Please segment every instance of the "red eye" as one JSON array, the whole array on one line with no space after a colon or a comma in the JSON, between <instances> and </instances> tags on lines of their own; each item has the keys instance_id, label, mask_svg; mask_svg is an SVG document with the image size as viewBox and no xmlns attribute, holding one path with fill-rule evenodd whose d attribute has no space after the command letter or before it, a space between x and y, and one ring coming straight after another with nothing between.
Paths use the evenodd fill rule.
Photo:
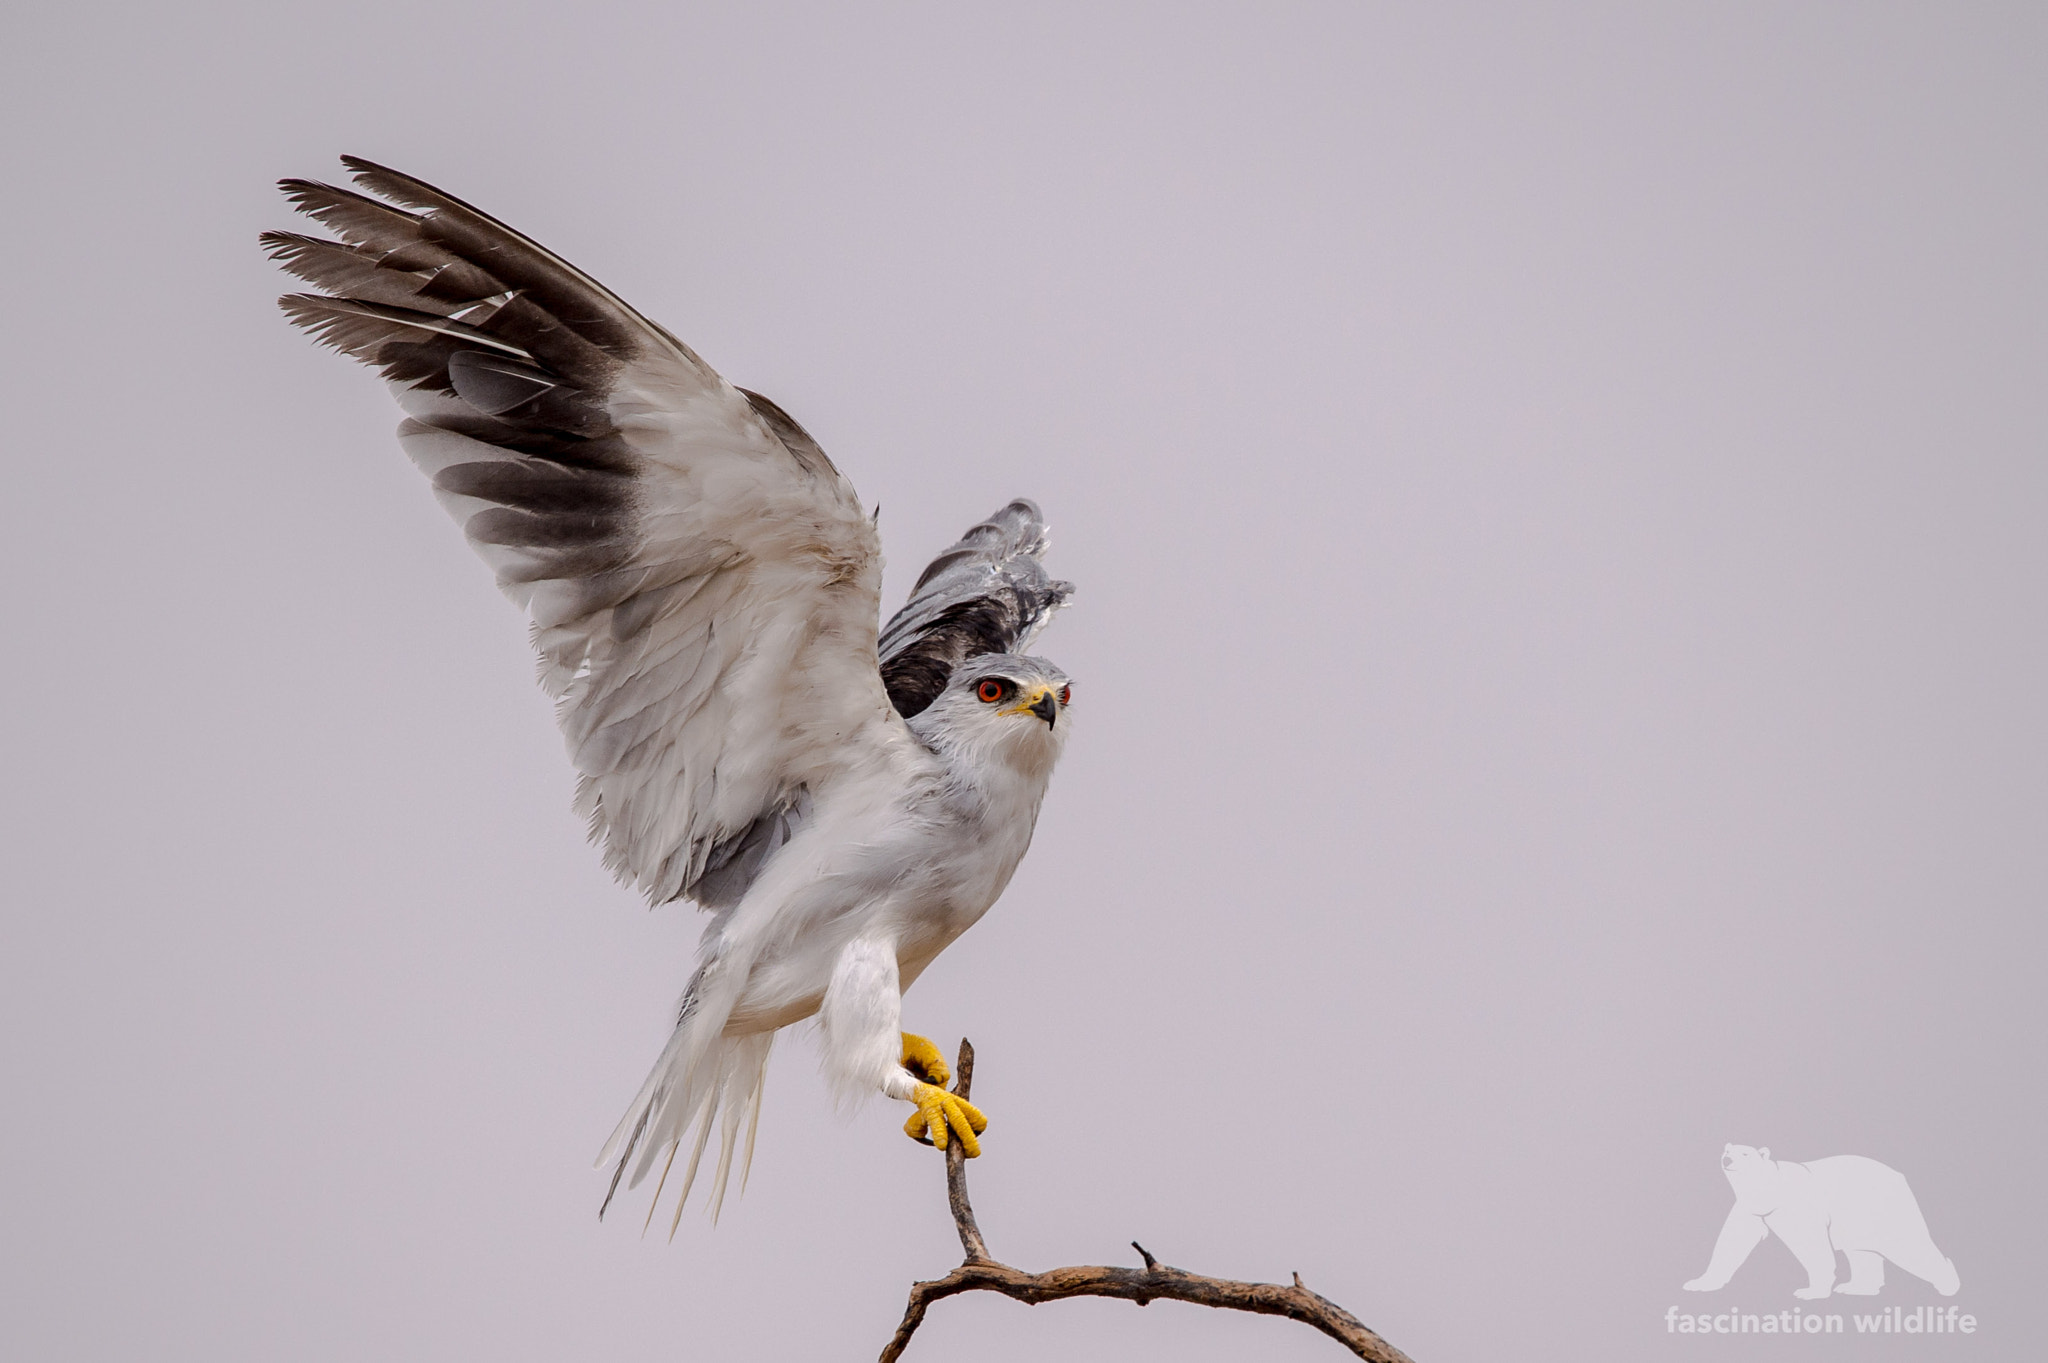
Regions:
<instances>
[{"instance_id":1,"label":"red eye","mask_svg":"<svg viewBox=\"0 0 2048 1363\"><path fill-rule=\"evenodd\" d=\"M991 678L981 682L976 692L980 700L986 703L996 703L1005 698L1008 689L1005 683L1000 680Z\"/></svg>"},{"instance_id":2,"label":"red eye","mask_svg":"<svg viewBox=\"0 0 2048 1363\"><path fill-rule=\"evenodd\" d=\"M1058 697L1059 703L1064 706L1070 703L1071 697L1071 685L1062 687Z\"/></svg>"}]
</instances>

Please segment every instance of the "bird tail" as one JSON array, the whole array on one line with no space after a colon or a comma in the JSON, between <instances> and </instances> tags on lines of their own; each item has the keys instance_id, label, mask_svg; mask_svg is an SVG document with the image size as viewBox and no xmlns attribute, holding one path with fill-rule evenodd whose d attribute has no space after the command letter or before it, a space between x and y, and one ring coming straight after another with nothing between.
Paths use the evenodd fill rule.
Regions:
<instances>
[{"instance_id":1,"label":"bird tail","mask_svg":"<svg viewBox=\"0 0 2048 1363\"><path fill-rule=\"evenodd\" d=\"M704 1013L688 1007L631 1105L596 1160L598 1167L617 1158L610 1185L599 1213L601 1219L631 1165L627 1188L637 1188L662 1152L667 1152L648 1214L649 1223L680 1148L694 1123L696 1131L670 1228L673 1235L694 1182L715 1119L719 1120L721 1146L712 1185L711 1216L715 1224L724 1197L743 1124L746 1138L741 1159L741 1191L752 1161L766 1069L774 1038L773 1031L734 1036L712 1031L716 1024Z\"/></svg>"}]
</instances>

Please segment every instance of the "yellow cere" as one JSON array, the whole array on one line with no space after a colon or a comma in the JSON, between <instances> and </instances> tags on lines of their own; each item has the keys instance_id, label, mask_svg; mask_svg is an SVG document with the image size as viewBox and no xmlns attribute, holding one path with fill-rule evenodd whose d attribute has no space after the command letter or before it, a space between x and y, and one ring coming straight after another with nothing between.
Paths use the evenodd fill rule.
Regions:
<instances>
[{"instance_id":1,"label":"yellow cere","mask_svg":"<svg viewBox=\"0 0 2048 1363\"><path fill-rule=\"evenodd\" d=\"M1017 715L1030 713L1033 705L1047 696L1056 696L1052 688L1048 686L1040 686L1035 691L1023 696L1020 703L1000 712L1007 715Z\"/></svg>"}]
</instances>

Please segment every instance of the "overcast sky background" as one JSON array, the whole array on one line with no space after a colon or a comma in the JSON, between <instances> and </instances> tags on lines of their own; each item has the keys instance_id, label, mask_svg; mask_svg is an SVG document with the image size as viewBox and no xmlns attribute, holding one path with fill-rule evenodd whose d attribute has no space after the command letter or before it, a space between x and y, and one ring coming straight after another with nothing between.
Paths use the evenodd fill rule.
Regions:
<instances>
[{"instance_id":1,"label":"overcast sky background","mask_svg":"<svg viewBox=\"0 0 2048 1363\"><path fill-rule=\"evenodd\" d=\"M1803 1276L1773 1241L1716 1297L1689 1295L1731 1199L1716 1162L1725 1141L1795 1160L1861 1153L1905 1172L1982 1328L1969 1340L1803 1340L1768 1356L2035 1359L2044 1347L2043 883L2048 883L2048 544L2047 11L2026 5L544 6L493 3L24 7L4 43L6 556L15 607L4 689L8 901L0 953L0 1353L19 1359L366 1360L873 1357L913 1281L958 1261L937 1158L901 1137L896 1104L834 1114L804 1033L777 1050L751 1186L719 1224L639 1238L640 1196L599 1225L593 1157L660 1046L699 923L609 884L568 807L572 781L517 618L397 449L382 385L286 327L256 232L294 225L271 183L362 153L433 180L556 248L806 424L882 515L892 609L927 556L1013 494L1041 500L1078 599L1040 646L1076 677L1078 730L1010 892L909 994L906 1026L977 1047L990 1132L972 1186L994 1252L1023 1267L1136 1259L1270 1281L1295 1270L1422 1362L1696 1357L1663 1331L1666 1308L1781 1311ZM1330 1359L1337 1346L1297 1324L1182 1307L964 1298L934 1307L912 1359ZM1938 1300L1897 1268L1880 1305Z\"/></svg>"}]
</instances>

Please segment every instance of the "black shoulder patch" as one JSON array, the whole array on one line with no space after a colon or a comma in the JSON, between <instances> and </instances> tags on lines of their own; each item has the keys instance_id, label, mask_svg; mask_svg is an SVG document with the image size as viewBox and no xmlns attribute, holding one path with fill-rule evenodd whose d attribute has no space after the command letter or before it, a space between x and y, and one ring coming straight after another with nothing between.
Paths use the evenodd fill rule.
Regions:
<instances>
[{"instance_id":1,"label":"black shoulder patch","mask_svg":"<svg viewBox=\"0 0 2048 1363\"><path fill-rule=\"evenodd\" d=\"M882 677L893 706L906 720L929 707L944 689L954 669L971 656L1009 652L1024 612L1014 589L998 588L994 593L950 605L910 643L882 663Z\"/></svg>"}]
</instances>

